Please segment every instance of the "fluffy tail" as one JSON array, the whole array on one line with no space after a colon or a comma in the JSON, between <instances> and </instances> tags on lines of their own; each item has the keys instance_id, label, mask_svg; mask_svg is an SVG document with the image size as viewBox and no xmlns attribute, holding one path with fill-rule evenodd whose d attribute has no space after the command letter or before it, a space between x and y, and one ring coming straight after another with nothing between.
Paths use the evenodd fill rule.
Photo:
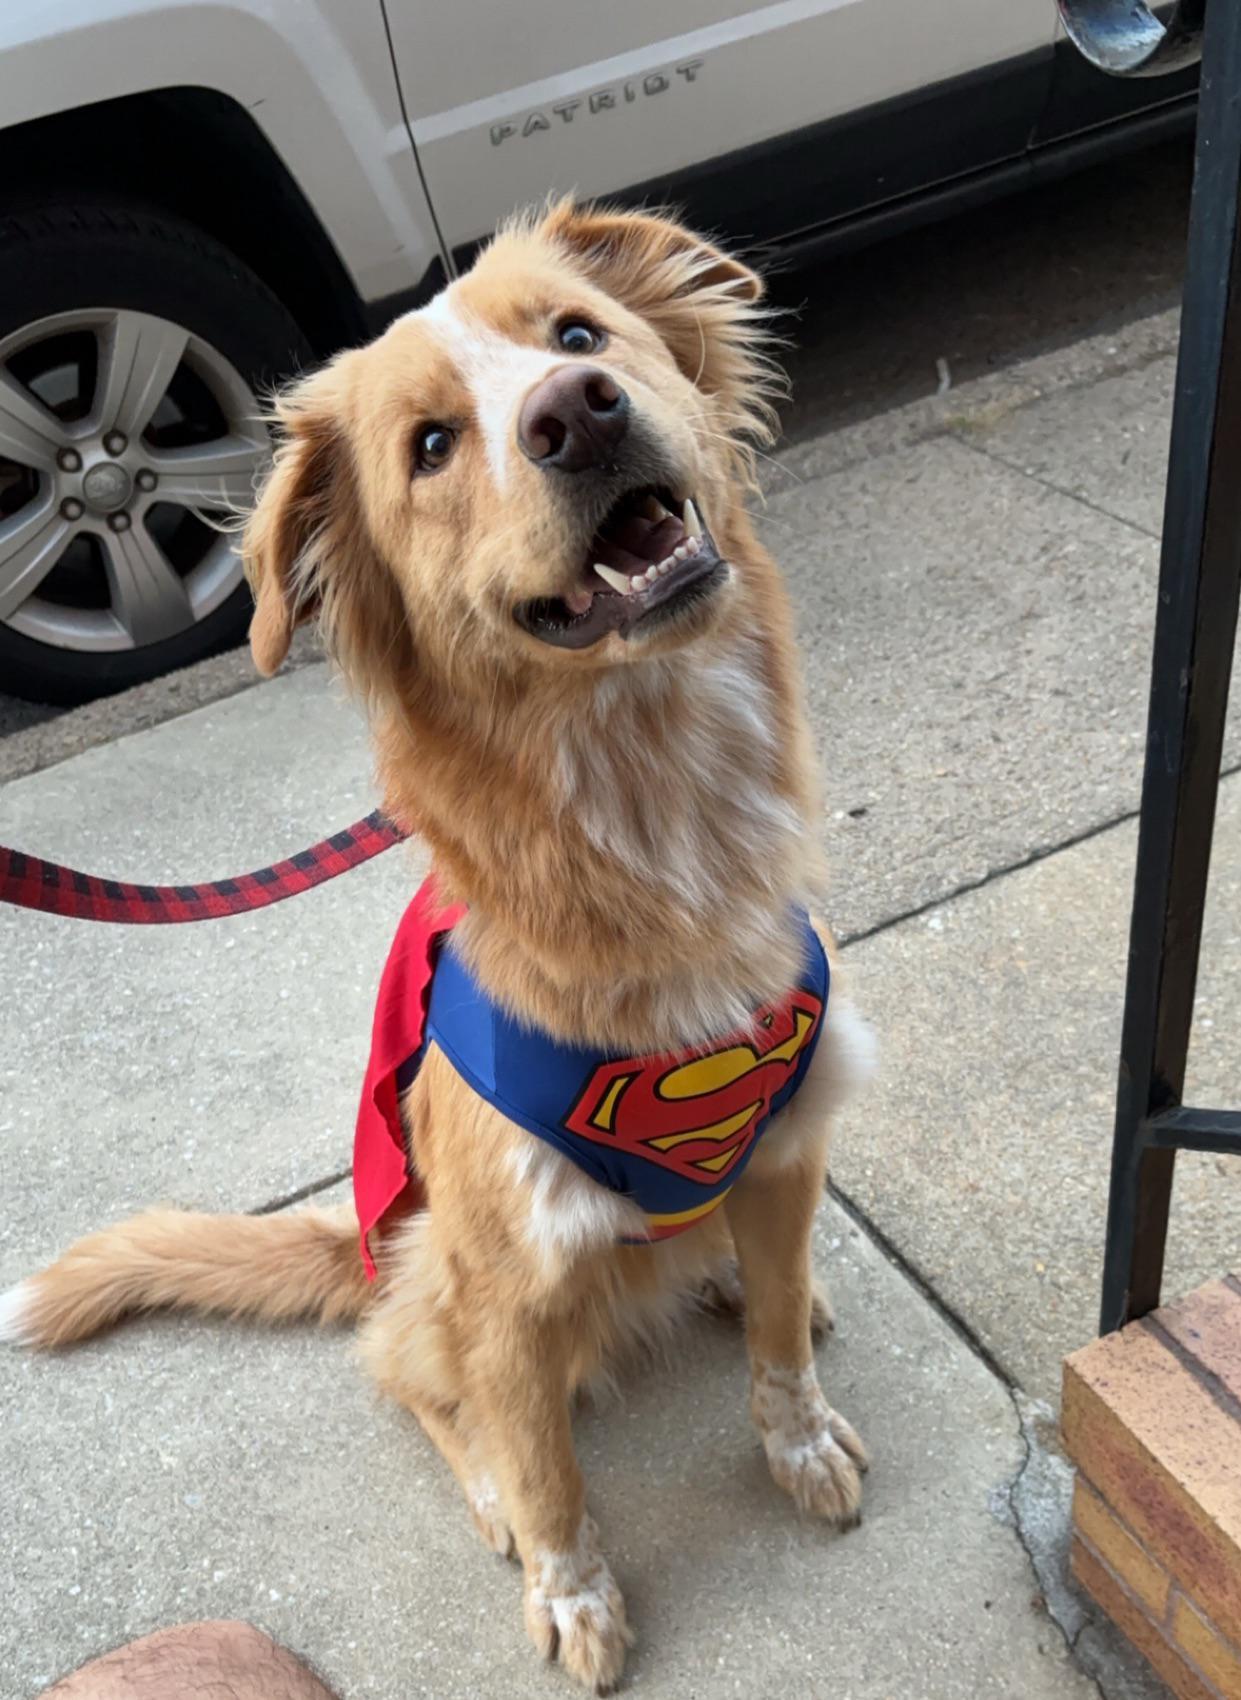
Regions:
<instances>
[{"instance_id":1,"label":"fluffy tail","mask_svg":"<svg viewBox=\"0 0 1241 1700\"><path fill-rule=\"evenodd\" d=\"M39 1348L56 1348L84 1339L134 1313L169 1307L276 1321L312 1316L327 1324L360 1316L371 1295L359 1254L356 1217L350 1205L331 1209L312 1208L262 1216L201 1214L158 1208L80 1240L52 1265L0 1296L0 1338Z\"/></svg>"}]
</instances>

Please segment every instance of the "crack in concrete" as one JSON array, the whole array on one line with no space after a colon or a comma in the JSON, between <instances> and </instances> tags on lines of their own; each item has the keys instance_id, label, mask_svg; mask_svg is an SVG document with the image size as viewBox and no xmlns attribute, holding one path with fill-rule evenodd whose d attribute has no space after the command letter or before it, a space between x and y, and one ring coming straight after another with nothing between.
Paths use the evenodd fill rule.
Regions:
<instances>
[{"instance_id":1,"label":"crack in concrete","mask_svg":"<svg viewBox=\"0 0 1241 1700\"><path fill-rule=\"evenodd\" d=\"M1040 1597L1050 1620L1057 1626L1071 1652L1075 1651L1089 1615L1066 1580L1067 1512L1071 1501L1073 1473L1070 1465L1041 1445L1034 1428L1037 1420L1054 1423L1054 1413L1044 1403L1030 1400L1015 1386L1007 1388L1017 1422L1023 1455L1017 1469L1001 1491L1003 1510L1027 1558L1040 1589ZM1037 1485L1032 1479L1037 1460L1042 1463L1046 1480Z\"/></svg>"},{"instance_id":2,"label":"crack in concrete","mask_svg":"<svg viewBox=\"0 0 1241 1700\"><path fill-rule=\"evenodd\" d=\"M1104 1700L1166 1700L1167 1691L1151 1669L1096 1606L1072 1582L1068 1565L1075 1470L1054 1442L1048 1445L1040 1435L1040 1427L1056 1436L1056 1416L1049 1406L1026 1396L1018 1386L1008 1388L1022 1445L1022 1456L1016 1472L995 1497L998 1514L1011 1526L1035 1577L1046 1614L1061 1635L1074 1662Z\"/></svg>"}]
</instances>

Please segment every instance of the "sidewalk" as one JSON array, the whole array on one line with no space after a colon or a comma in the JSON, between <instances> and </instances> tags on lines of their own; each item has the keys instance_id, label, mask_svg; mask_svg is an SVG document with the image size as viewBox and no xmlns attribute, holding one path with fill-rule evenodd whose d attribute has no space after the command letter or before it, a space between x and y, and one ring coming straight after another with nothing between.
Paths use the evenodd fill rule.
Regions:
<instances>
[{"instance_id":1,"label":"sidewalk","mask_svg":"<svg viewBox=\"0 0 1241 1700\"><path fill-rule=\"evenodd\" d=\"M1175 324L1164 315L788 451L762 523L793 584L827 789L834 922L884 1046L880 1082L842 1126L818 1250L836 1297L839 1332L820 1352L825 1385L875 1451L864 1526L843 1539L798 1521L769 1482L746 1418L742 1351L730 1328L704 1319L676 1344L670 1364L579 1424L591 1498L639 1633L628 1685L661 1700L739 1695L874 1700L1145 1696L1159 1693L1059 1579L1066 1479L1044 1406L1055 1404L1060 1356L1094 1332ZM371 1397L342 1336L153 1319L57 1360L0 1354L4 1624L0 1628L0 1696L23 1700L77 1661L164 1622L198 1616L247 1616L316 1661L347 1700L569 1693L524 1641L517 1576L478 1545L452 1482L410 1418ZM0 1025L1 1287L79 1234L152 1201L249 1210L341 1187L377 972L417 856L402 850L292 904L202 928L122 932L0 910L9 1019ZM270 860L371 807L365 740L355 716L317 665L0 787L0 840L126 878L208 878ZM1200 1095L1235 1103L1241 850L1241 779L1225 780L1192 1075ZM1181 1158L1170 1240L1173 1292L1235 1263L1241 1172L1211 1158Z\"/></svg>"}]
</instances>

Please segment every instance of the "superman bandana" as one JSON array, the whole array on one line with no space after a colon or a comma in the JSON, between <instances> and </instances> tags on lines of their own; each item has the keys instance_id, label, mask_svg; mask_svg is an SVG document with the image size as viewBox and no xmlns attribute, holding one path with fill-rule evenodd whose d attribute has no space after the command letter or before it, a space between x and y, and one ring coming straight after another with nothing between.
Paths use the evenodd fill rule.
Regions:
<instances>
[{"instance_id":1,"label":"superman bandana","mask_svg":"<svg viewBox=\"0 0 1241 1700\"><path fill-rule=\"evenodd\" d=\"M454 951L450 934L465 910L439 906L433 879L428 879L403 917L382 975L354 1148L354 1190L367 1276L375 1276L367 1235L396 1204L417 1209L423 1198L409 1170L399 1101L432 1042L474 1090L516 1124L560 1151L596 1182L633 1200L646 1215L645 1243L680 1233L716 1208L739 1177L772 1116L788 1102L801 1084L816 1047L828 999L830 973L825 952L804 911L797 912L804 950L803 972L794 988L779 1002L759 1008L750 1027L708 1046L649 1056L602 1055L521 1025L490 999Z\"/></svg>"}]
</instances>

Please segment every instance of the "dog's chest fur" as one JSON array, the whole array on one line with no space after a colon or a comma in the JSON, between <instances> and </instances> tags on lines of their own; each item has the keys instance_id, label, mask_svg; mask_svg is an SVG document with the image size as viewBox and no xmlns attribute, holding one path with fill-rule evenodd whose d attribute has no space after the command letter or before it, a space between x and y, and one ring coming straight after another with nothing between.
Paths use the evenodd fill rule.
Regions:
<instances>
[{"instance_id":1,"label":"dog's chest fur","mask_svg":"<svg viewBox=\"0 0 1241 1700\"><path fill-rule=\"evenodd\" d=\"M759 647L742 637L722 656L683 658L601 681L588 713L569 718L560 726L555 755L559 798L598 855L614 864L651 896L662 898L693 921L718 925L723 914L735 943L734 959L757 965L786 952L789 904L803 898L807 861L807 822L777 784L776 708L761 670ZM682 1004L683 1015L670 1023L708 1037L742 1026L753 1010L752 988L718 978L688 985L682 976L672 975L667 994Z\"/></svg>"}]
</instances>

